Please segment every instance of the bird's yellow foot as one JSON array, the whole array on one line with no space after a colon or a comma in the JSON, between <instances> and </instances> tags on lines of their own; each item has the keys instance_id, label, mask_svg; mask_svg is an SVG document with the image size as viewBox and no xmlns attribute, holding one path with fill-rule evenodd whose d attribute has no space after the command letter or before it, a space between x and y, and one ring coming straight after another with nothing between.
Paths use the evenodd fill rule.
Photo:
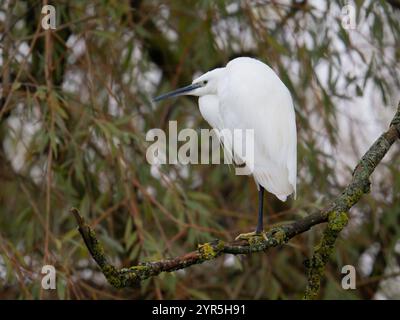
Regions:
<instances>
[{"instance_id":1,"label":"bird's yellow foot","mask_svg":"<svg viewBox=\"0 0 400 320\"><path fill-rule=\"evenodd\" d=\"M240 234L234 239L237 240L247 240L249 242L250 239L259 238L261 237L267 240L267 237L265 232L258 233L254 231L249 233Z\"/></svg>"}]
</instances>

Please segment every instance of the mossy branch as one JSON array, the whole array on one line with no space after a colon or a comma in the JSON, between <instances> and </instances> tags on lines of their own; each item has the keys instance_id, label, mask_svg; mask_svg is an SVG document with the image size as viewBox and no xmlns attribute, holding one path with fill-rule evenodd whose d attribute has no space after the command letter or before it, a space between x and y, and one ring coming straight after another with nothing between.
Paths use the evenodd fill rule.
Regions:
<instances>
[{"instance_id":1,"label":"mossy branch","mask_svg":"<svg viewBox=\"0 0 400 320\"><path fill-rule=\"evenodd\" d=\"M305 218L290 224L274 228L265 234L266 237L260 236L252 238L249 242L246 240L237 240L230 242L225 242L221 240L216 240L211 242L198 245L197 250L175 258L151 262L145 262L138 265L127 268L118 269L111 264L105 255L103 247L97 239L95 231L87 224L76 208L72 208L71 211L74 215L78 224L80 233L91 255L98 265L110 284L117 288L133 286L140 281L159 274L163 272L170 272L186 268L195 264L200 264L206 261L214 259L223 254L246 254L263 251L269 248L283 244L296 235L304 232L314 225L324 222L324 218L321 215L313 214Z\"/></svg>"},{"instance_id":2,"label":"mossy branch","mask_svg":"<svg viewBox=\"0 0 400 320\"><path fill-rule=\"evenodd\" d=\"M311 259L306 261L306 266L308 269L308 284L303 298L306 300L311 300L316 298L319 292L320 286L320 281L325 271L325 267L334 248L335 242L340 233L346 225L348 221L348 214L345 212L338 213L332 212L328 218L328 224L324 232L320 243L315 247L315 251Z\"/></svg>"},{"instance_id":3,"label":"mossy branch","mask_svg":"<svg viewBox=\"0 0 400 320\"><path fill-rule=\"evenodd\" d=\"M370 188L370 176L393 144L400 137L400 101L398 108L388 130L379 137L364 155L357 165L353 172L353 176L351 182L344 190L341 195L334 200L322 214L328 217L328 224L323 234L321 241L315 248L314 253L311 259L306 261L306 265L308 269L308 284L303 298L308 300L316 298L319 292L321 278L323 275L326 265L333 250L335 242L341 230L346 226L348 219L348 213L351 207L358 202L363 194L369 192Z\"/></svg>"},{"instance_id":4,"label":"mossy branch","mask_svg":"<svg viewBox=\"0 0 400 320\"><path fill-rule=\"evenodd\" d=\"M400 104L388 130L381 135L369 149L356 166L350 183L337 198L330 202L328 206L292 223L274 228L265 233L265 237L261 236L255 237L250 240L237 240L229 242L218 240L199 245L197 250L175 258L151 262L145 262L135 266L118 269L110 263L105 255L103 247L99 242L94 231L84 220L77 209L71 209L79 226L79 231L90 253L111 285L117 288L130 287L145 279L158 275L163 272L171 272L214 259L223 254L246 254L264 251L268 249L285 243L297 235L305 232L315 225L328 222L321 241L315 249L314 255L308 262L308 286L306 290L305 298L315 298L319 292L320 281L337 237L346 224L348 219L347 213L352 206L358 202L363 194L369 192L370 186L369 177L393 144L400 135Z\"/></svg>"}]
</instances>

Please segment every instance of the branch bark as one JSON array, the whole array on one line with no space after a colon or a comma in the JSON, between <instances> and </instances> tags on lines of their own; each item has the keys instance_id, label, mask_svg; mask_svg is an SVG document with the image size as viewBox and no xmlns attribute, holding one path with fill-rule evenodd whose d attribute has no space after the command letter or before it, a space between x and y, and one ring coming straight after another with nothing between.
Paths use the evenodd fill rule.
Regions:
<instances>
[{"instance_id":1,"label":"branch bark","mask_svg":"<svg viewBox=\"0 0 400 320\"><path fill-rule=\"evenodd\" d=\"M197 250L175 258L151 262L145 262L135 266L118 269L109 262L100 243L97 239L95 232L84 220L76 208L71 209L71 213L75 216L82 237L91 255L98 265L110 284L117 288L129 287L135 285L142 280L158 275L163 272L171 272L214 259L224 254L247 254L264 251L272 247L284 244L297 235L305 232L315 225L328 222L328 226L324 232L321 242L317 247L313 256L308 263L308 285L306 291L305 298L315 298L318 294L320 280L324 272L325 266L333 249L336 238L347 222L349 209L358 202L364 193L368 193L370 189L369 177L393 144L400 137L400 102L397 111L390 125L389 129L380 136L363 156L354 170L352 178L349 184L340 195L330 202L326 207L292 223L274 228L265 233L265 237L261 236L246 240L237 240L228 242L217 240L199 245Z\"/></svg>"}]
</instances>

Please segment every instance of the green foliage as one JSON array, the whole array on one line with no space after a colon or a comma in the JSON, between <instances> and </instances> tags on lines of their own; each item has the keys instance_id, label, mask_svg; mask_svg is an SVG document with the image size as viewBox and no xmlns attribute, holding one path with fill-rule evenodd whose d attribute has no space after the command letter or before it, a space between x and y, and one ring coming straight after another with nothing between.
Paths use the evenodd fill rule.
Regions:
<instances>
[{"instance_id":1,"label":"green foliage","mask_svg":"<svg viewBox=\"0 0 400 320\"><path fill-rule=\"evenodd\" d=\"M232 58L241 55L254 56L271 65L291 91L296 104L298 131L298 200L283 204L268 195L268 222L275 223L293 219L323 205L325 199L337 194L351 174L346 166L340 177L336 157L345 159L347 155L327 152L327 144L334 150L345 144L352 145L352 139L341 141L338 105L346 105L358 97L371 102L377 114L385 112L385 106L396 105L400 84L399 74L400 11L385 1L356 1L357 30L345 30L341 25L340 11L344 1L330 1L319 8L310 1L295 5L277 2L199 1L189 3L185 1L56 1L57 30L51 31L50 46L46 46L46 33L36 27L40 20L40 4L34 0L2 2L0 62L2 85L0 107L0 298L49 298L70 299L93 298L194 298L295 299L301 297L306 283L306 274L303 262L310 254L321 234L318 228L279 249L245 257L230 264L222 258L209 263L144 281L137 288L116 290L107 285L84 247L68 209L75 206L95 228L107 252L117 265L127 267L142 262L175 256L195 249L197 244L218 238L231 241L238 233L251 231L255 226L257 191L252 178L234 176L233 169L223 165L163 166L153 169L146 161L146 132L153 128L168 128L168 120L177 120L179 127L208 128L191 98L153 105L150 98L155 94L191 82L193 75L224 64ZM381 246L370 277L383 276L399 236L400 182L398 150L377 174L372 193L356 207L357 226L350 222L338 247L321 294L325 298L371 298L379 288L374 281L350 293L340 289L340 271L343 264L358 265L360 255L376 241ZM53 264L57 271L57 292L45 292L40 289L41 267L44 263ZM347 66L357 60L357 72L352 72ZM363 113L365 106L358 102L356 113ZM217 253L204 250L205 257ZM326 67L325 74L317 71Z\"/></svg>"}]
</instances>

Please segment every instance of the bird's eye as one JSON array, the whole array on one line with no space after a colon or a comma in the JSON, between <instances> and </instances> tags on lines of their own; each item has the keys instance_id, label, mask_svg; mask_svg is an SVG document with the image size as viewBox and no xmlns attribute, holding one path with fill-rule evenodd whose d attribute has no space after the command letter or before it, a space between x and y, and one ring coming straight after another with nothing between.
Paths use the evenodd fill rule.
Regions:
<instances>
[{"instance_id":1,"label":"bird's eye","mask_svg":"<svg viewBox=\"0 0 400 320\"><path fill-rule=\"evenodd\" d=\"M203 86L207 85L208 81L207 80L203 80L202 82Z\"/></svg>"}]
</instances>

